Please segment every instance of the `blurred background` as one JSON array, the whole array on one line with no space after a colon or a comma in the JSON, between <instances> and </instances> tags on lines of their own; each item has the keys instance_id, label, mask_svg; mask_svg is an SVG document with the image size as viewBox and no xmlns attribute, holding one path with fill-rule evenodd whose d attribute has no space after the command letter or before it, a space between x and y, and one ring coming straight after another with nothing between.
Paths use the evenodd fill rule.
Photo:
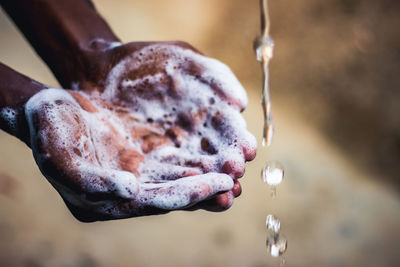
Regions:
<instances>
[{"instance_id":1,"label":"blurred background","mask_svg":"<svg viewBox=\"0 0 400 267\"><path fill-rule=\"evenodd\" d=\"M40 173L28 148L16 139L0 131L0 266L197 266L201 267L224 266L252 267L279 266L280 260L269 257L265 244L266 235L265 216L272 213L281 219L281 232L288 238L288 249L284 256L287 266L400 266L400 42L400 1L392 0L296 0L269 0L275 52L271 65L272 109L276 125L275 139L271 147L266 149L260 146L255 160L247 164L247 170L242 182L243 194L228 211L221 213L197 212L173 212L167 215L85 224L74 219L56 192ZM249 105L244 114L250 130L260 142L263 122L260 103L261 71L252 49L252 42L259 32L259 14L258 1L226 0L146 0L95 0L97 8L124 42L144 40L183 40L192 44L205 54L227 63L248 91ZM41 82L57 87L58 83L2 10L0 9L0 61ZM285 180L277 189L277 198L269 198L269 188L260 180L260 171L266 160L279 160L285 167Z\"/></svg>"}]
</instances>

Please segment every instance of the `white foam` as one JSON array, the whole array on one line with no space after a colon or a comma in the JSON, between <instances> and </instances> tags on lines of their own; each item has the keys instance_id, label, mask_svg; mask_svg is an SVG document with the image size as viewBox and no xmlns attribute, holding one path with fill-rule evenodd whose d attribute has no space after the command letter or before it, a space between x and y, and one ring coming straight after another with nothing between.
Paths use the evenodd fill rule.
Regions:
<instances>
[{"instance_id":1,"label":"white foam","mask_svg":"<svg viewBox=\"0 0 400 267\"><path fill-rule=\"evenodd\" d=\"M198 54L190 50L168 45L154 45L143 48L120 62L109 73L104 91L100 96L95 92L89 94L80 92L82 96L90 100L99 111L92 113L83 110L75 99L67 91L59 89L48 89L40 92L31 98L25 106L25 110L31 131L32 145L38 137L45 148L50 145L48 138L52 136L52 142L58 151L63 151L71 159L66 168L76 170L81 188L88 192L103 192L112 191L122 198L128 199L140 206L152 205L164 209L178 209L205 199L219 192L230 190L233 186L233 178L226 174L221 174L221 168L227 160L244 165L243 145L248 145L252 150L256 147L255 138L247 131L245 122L239 112L247 103L247 97L243 88L226 65ZM142 150L142 140L134 140L131 136L131 131L137 127L149 127L158 134L165 136L169 127L176 126L183 113L188 121L193 124L188 135L180 140L179 147L173 145L161 146L146 154ZM118 151L114 149L115 141L127 149L134 149L143 155L144 160L139 166L140 177L120 169ZM102 103L120 103L120 96L124 95L123 104L132 111L133 120L127 119L129 115L117 116ZM100 212L111 212L113 216L129 216L114 206L118 203L110 201L102 203L92 203L92 207ZM144 65L148 67L155 65L165 67L156 72L136 79L125 77L128 73L139 69ZM137 97L135 90L145 84L153 86L144 89L152 88L162 99L155 97ZM35 132L32 118L38 113L53 127ZM203 69L201 77L197 77L184 66L188 62L194 62ZM39 167L49 154L39 154L39 150L33 144L32 149ZM76 202L86 206L91 204L84 196L76 195ZM171 97L169 84L162 83L166 77L171 79L176 95ZM209 84L217 84L222 92L217 92ZM174 180L192 174L202 174ZM79 124L73 120L77 117L81 120ZM74 193L67 192L70 199ZM50 181L58 177L48 177ZM119 139L106 139L112 136ZM74 84L75 91L79 84ZM227 103L233 98L234 103Z\"/></svg>"},{"instance_id":2,"label":"white foam","mask_svg":"<svg viewBox=\"0 0 400 267\"><path fill-rule=\"evenodd\" d=\"M144 190L154 189L149 191L154 193L155 189L161 188L156 194L143 194L139 199L155 207L168 210L173 209L182 208L200 201L219 192L230 190L233 186L233 181L228 175L219 173L209 173L201 175L188 177L184 179L168 182L161 185L155 184L145 184L143 187ZM166 188L174 188L166 192L162 190Z\"/></svg>"},{"instance_id":3,"label":"white foam","mask_svg":"<svg viewBox=\"0 0 400 267\"><path fill-rule=\"evenodd\" d=\"M17 124L16 120L17 116L17 111L11 108L7 107L0 110L0 116L7 124L12 133L16 133L17 129Z\"/></svg>"},{"instance_id":4,"label":"white foam","mask_svg":"<svg viewBox=\"0 0 400 267\"><path fill-rule=\"evenodd\" d=\"M126 79L121 82L122 87L133 87L141 83L145 80L147 80L150 84L159 81L163 76L163 74L159 73L158 73L154 75L147 75L139 79L132 80Z\"/></svg>"},{"instance_id":5,"label":"white foam","mask_svg":"<svg viewBox=\"0 0 400 267\"><path fill-rule=\"evenodd\" d=\"M243 87L232 72L229 67L217 60L209 58L194 52L194 51L176 46L161 44L156 44L154 45L147 46L135 52L130 56L126 58L116 65L108 75L106 88L104 95L106 99L112 99L115 97L119 81L119 77L124 73L137 69L143 65L143 61L149 64L156 62L161 65L165 64L167 65L166 70L169 74L175 74L181 68L177 67L187 61L195 62L198 66L202 67L204 71L200 76L209 83L214 82L219 85L222 90L226 95L231 97L238 101L242 108L246 107L248 102L247 95ZM159 63L160 59L154 54L161 55L166 55L166 58ZM175 71L172 70L174 66L176 67Z\"/></svg>"}]
</instances>

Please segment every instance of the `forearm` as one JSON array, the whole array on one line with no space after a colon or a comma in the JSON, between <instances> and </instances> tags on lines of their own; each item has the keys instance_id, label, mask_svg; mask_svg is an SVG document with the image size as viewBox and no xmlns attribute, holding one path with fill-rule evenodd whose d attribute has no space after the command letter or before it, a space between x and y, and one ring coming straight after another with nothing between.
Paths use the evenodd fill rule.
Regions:
<instances>
[{"instance_id":1,"label":"forearm","mask_svg":"<svg viewBox=\"0 0 400 267\"><path fill-rule=\"evenodd\" d=\"M1 129L19 138L23 141L27 143L28 139L28 131L24 114L24 105L32 96L41 90L46 88L46 86L31 79L19 73L0 63L0 129Z\"/></svg>"},{"instance_id":2,"label":"forearm","mask_svg":"<svg viewBox=\"0 0 400 267\"><path fill-rule=\"evenodd\" d=\"M95 68L93 65L93 59L98 51L108 44L119 41L110 28L97 12L92 3L88 0L0 0L2 6L32 45L36 51L48 65L64 88L70 88L72 82L79 81L88 76L88 72Z\"/></svg>"}]
</instances>

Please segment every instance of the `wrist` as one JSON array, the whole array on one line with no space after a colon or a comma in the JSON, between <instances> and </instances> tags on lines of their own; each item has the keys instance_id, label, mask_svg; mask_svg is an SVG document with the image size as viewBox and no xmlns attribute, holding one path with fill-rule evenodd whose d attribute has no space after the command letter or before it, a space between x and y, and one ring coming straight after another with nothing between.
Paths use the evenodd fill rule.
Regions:
<instances>
[{"instance_id":1,"label":"wrist","mask_svg":"<svg viewBox=\"0 0 400 267\"><path fill-rule=\"evenodd\" d=\"M93 5L89 0L70 0L66 1L48 0L22 0L4 1L0 0L0 3L38 53L51 69L62 86L66 88L70 88L73 82L85 79L89 72L99 64L97 58L101 55L101 51L108 44L112 44L119 41L110 28L99 14L98 14Z\"/></svg>"},{"instance_id":2,"label":"wrist","mask_svg":"<svg viewBox=\"0 0 400 267\"><path fill-rule=\"evenodd\" d=\"M0 63L0 81L1 79L0 88L0 128L8 133L13 135L20 139L29 145L29 131L26 122L24 108L25 103L34 95L38 92L48 87L31 79L19 73Z\"/></svg>"}]
</instances>

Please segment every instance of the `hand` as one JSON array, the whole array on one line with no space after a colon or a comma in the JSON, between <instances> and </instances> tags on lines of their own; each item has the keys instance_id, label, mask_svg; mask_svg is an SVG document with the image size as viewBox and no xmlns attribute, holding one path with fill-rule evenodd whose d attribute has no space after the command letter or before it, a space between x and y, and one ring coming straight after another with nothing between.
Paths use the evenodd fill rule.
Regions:
<instances>
[{"instance_id":1,"label":"hand","mask_svg":"<svg viewBox=\"0 0 400 267\"><path fill-rule=\"evenodd\" d=\"M76 91L53 89L44 90L32 97L26 105L25 110L31 133L31 146L36 160L42 172L59 192L76 217L84 221L101 220L164 213L171 210L205 208L211 210L221 210L231 207L234 197L240 195L241 189L236 179L244 175L245 161L255 158L256 140L246 129L246 124L240 113L247 101L245 92L235 77L226 66L216 60L204 57L184 43L138 43L107 50L105 58L117 59L108 72L103 70L97 78L100 82L89 82L82 80L77 84L80 90Z\"/></svg>"}]
</instances>

